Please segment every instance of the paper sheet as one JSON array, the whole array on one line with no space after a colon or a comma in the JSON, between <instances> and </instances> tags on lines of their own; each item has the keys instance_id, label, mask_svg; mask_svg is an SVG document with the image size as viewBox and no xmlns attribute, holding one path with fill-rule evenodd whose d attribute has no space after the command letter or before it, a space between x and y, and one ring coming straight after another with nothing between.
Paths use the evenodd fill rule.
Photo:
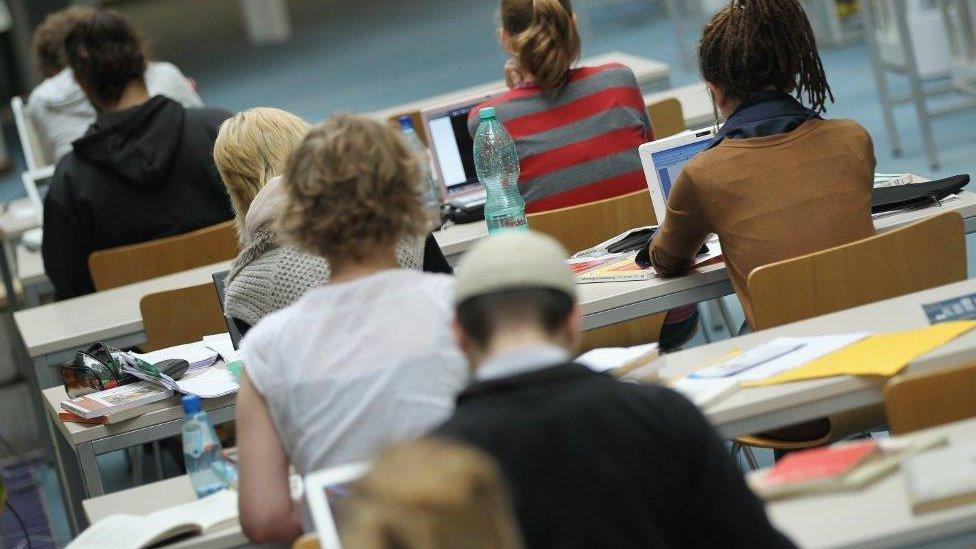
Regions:
<instances>
[{"instance_id":1,"label":"paper sheet","mask_svg":"<svg viewBox=\"0 0 976 549\"><path fill-rule=\"evenodd\" d=\"M151 364L157 364L165 360L174 359L179 359L186 360L190 365L190 371L201 369L210 366L215 363L218 357L218 353L214 350L210 349L201 342L192 343L176 346L144 354L131 353L139 358Z\"/></svg>"},{"instance_id":2,"label":"paper sheet","mask_svg":"<svg viewBox=\"0 0 976 549\"><path fill-rule=\"evenodd\" d=\"M651 344L643 345L627 348L603 348L591 350L578 358L574 361L585 366L595 371L603 372L615 369L631 361L639 358L655 350L659 344L652 342Z\"/></svg>"},{"instance_id":3,"label":"paper sheet","mask_svg":"<svg viewBox=\"0 0 976 549\"><path fill-rule=\"evenodd\" d=\"M940 324L922 329L872 336L850 346L775 376L759 381L744 383L744 387L767 386L790 382L846 375L891 377L903 370L911 361L940 347L976 328L976 321L960 321Z\"/></svg>"},{"instance_id":4,"label":"paper sheet","mask_svg":"<svg viewBox=\"0 0 976 549\"><path fill-rule=\"evenodd\" d=\"M202 398L216 398L237 392L240 387L230 371L221 367L213 367L205 371L191 377L184 378L176 382L178 389L183 393L196 395Z\"/></svg>"},{"instance_id":5,"label":"paper sheet","mask_svg":"<svg viewBox=\"0 0 976 549\"><path fill-rule=\"evenodd\" d=\"M851 334L805 337L787 337L774 339L769 344L784 345L803 344L802 348L770 361L736 375L735 379L745 382L763 380L793 369L851 345L868 337L871 332L860 332Z\"/></svg>"},{"instance_id":6,"label":"paper sheet","mask_svg":"<svg viewBox=\"0 0 976 549\"><path fill-rule=\"evenodd\" d=\"M232 341L229 333L203 336L203 344L210 349L218 353L224 361L228 363L237 361L241 359L240 352L234 349Z\"/></svg>"},{"instance_id":7,"label":"paper sheet","mask_svg":"<svg viewBox=\"0 0 976 549\"><path fill-rule=\"evenodd\" d=\"M680 393L693 403L700 408L706 408L734 394L738 388L738 382L733 378L698 379L685 377L672 384L671 388Z\"/></svg>"}]
</instances>

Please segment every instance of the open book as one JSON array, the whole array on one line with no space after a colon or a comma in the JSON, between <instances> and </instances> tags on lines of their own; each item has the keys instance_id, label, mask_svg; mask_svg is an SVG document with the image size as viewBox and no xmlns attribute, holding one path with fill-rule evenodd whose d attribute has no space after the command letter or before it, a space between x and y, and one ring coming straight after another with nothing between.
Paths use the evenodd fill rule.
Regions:
<instances>
[{"instance_id":1,"label":"open book","mask_svg":"<svg viewBox=\"0 0 976 549\"><path fill-rule=\"evenodd\" d=\"M110 516L89 527L68 545L68 549L102 549L108 547L123 549L138 549L158 544L164 541L190 534L204 534L216 527L236 521L238 515L236 491L224 490L203 499L143 516L119 514Z\"/></svg>"}]
</instances>

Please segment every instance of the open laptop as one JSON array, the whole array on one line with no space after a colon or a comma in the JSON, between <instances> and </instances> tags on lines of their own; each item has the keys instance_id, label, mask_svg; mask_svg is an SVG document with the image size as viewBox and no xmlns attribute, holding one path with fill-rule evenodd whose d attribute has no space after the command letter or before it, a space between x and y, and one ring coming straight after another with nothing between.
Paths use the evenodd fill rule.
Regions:
<instances>
[{"instance_id":1,"label":"open laptop","mask_svg":"<svg viewBox=\"0 0 976 549\"><path fill-rule=\"evenodd\" d=\"M345 498L349 495L348 486L366 474L372 466L368 463L358 463L327 469L307 475L304 482L306 500L308 504L308 509L316 529L322 549L341 549L341 539L337 521L338 514Z\"/></svg>"},{"instance_id":2,"label":"open laptop","mask_svg":"<svg viewBox=\"0 0 976 549\"><path fill-rule=\"evenodd\" d=\"M476 176L473 151L473 139L468 128L468 118L473 108L501 93L482 94L459 101L429 107L421 112L421 117L431 153L433 170L440 182L443 202L466 206L472 206L484 202L486 192Z\"/></svg>"},{"instance_id":3,"label":"open laptop","mask_svg":"<svg viewBox=\"0 0 976 549\"><path fill-rule=\"evenodd\" d=\"M666 213L666 203L672 187L687 162L710 145L716 133L715 127L700 130L683 132L674 136L650 142L639 147L639 154L644 170L658 224L662 223Z\"/></svg>"}]
</instances>

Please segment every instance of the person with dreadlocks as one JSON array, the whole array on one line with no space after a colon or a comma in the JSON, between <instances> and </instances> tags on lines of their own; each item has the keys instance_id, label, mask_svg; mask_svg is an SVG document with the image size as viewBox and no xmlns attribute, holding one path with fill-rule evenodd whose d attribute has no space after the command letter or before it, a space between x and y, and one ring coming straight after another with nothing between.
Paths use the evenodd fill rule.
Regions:
<instances>
[{"instance_id":1,"label":"person with dreadlocks","mask_svg":"<svg viewBox=\"0 0 976 549\"><path fill-rule=\"evenodd\" d=\"M876 161L872 140L867 131L854 121L823 119L827 102L833 99L809 21L797 0L733 0L705 26L698 52L701 72L716 106L728 119L709 148L686 165L669 195L666 216L650 248L652 263L662 277L684 273L710 232L719 236L732 283L751 325L753 317L746 282L750 272L761 266L874 236L870 207Z\"/></svg>"}]
</instances>

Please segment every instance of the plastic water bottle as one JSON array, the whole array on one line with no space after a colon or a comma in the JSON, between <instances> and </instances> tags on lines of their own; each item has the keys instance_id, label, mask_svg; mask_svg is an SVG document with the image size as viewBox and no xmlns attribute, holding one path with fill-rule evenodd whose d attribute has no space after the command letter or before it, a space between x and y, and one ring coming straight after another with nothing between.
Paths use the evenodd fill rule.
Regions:
<instances>
[{"instance_id":1,"label":"plastic water bottle","mask_svg":"<svg viewBox=\"0 0 976 549\"><path fill-rule=\"evenodd\" d=\"M421 183L425 197L425 207L436 221L440 221L440 189L438 184L435 180L427 150L417 134L411 116L403 116L398 119L403 134L409 146L414 150L421 168Z\"/></svg>"},{"instance_id":2,"label":"plastic water bottle","mask_svg":"<svg viewBox=\"0 0 976 549\"><path fill-rule=\"evenodd\" d=\"M490 235L508 231L528 231L528 224L525 212L525 203L518 186L520 171L519 157L512 137L502 124L497 120L494 108L485 108L480 111L480 123L474 141L474 160L477 174L487 193L485 208L485 217Z\"/></svg>"},{"instance_id":3,"label":"plastic water bottle","mask_svg":"<svg viewBox=\"0 0 976 549\"><path fill-rule=\"evenodd\" d=\"M219 472L222 468L226 468L219 440L206 412L202 410L201 398L194 395L183 396L182 403L185 414L182 425L182 437L184 457L186 469L198 498L203 498L228 487Z\"/></svg>"}]
</instances>

